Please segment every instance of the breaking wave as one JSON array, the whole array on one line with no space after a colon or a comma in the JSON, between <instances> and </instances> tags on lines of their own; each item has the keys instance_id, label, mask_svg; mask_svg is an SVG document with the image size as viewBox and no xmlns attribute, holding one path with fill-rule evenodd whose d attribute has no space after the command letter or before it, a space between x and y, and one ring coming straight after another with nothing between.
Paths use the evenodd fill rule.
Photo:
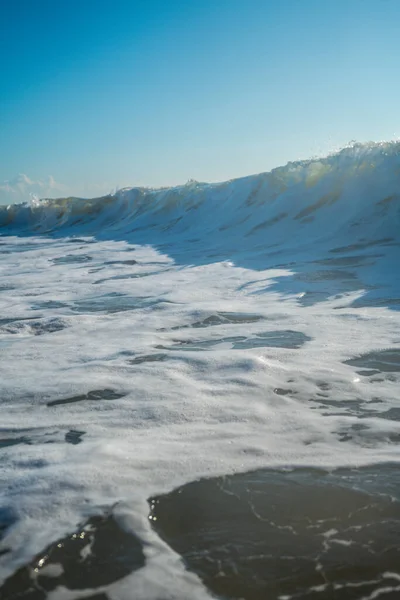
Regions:
<instances>
[{"instance_id":1,"label":"breaking wave","mask_svg":"<svg viewBox=\"0 0 400 600\"><path fill-rule=\"evenodd\" d=\"M34 200L30 203L0 207L0 231L15 234L41 233L67 235L83 234L99 237L153 243L182 241L194 247L198 244L229 251L230 255L248 250L272 248L284 244L289 249L317 242L332 249L354 243L392 243L399 238L400 194L400 142L385 142L353 145L327 157L291 163L268 172L222 183L208 184L191 181L185 185L163 189L129 188L96 199L67 198Z\"/></svg>"}]
</instances>

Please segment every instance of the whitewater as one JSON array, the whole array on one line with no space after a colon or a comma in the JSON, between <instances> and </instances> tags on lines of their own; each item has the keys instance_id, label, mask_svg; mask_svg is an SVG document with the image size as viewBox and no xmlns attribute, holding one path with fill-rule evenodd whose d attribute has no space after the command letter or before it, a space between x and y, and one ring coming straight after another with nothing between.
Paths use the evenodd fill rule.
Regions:
<instances>
[{"instance_id":1,"label":"whitewater","mask_svg":"<svg viewBox=\"0 0 400 600\"><path fill-rule=\"evenodd\" d=\"M0 207L0 586L25 565L31 565L31 581L22 594L0 587L0 598L77 599L200 600L215 597L259 598L217 592L155 525L152 500L200 479L220 481L258 470L290 472L375 469L380 478L379 495L387 492L394 503L400 498L399 486L394 486L400 455L400 142L355 144L327 157L292 163L265 173L213 185L191 181L185 185L162 189L130 188L96 199L60 198ZM42 583L62 574L61 560L46 567L48 548L92 519L109 515L141 546L140 566L92 586ZM350 581L352 598L399 597L400 568L390 579L387 567L362 594ZM273 598L337 598L320 585L319 589L267 596ZM81 561L91 554L91 544L80 547ZM49 569L38 585L41 568ZM324 541L332 537L327 526Z\"/></svg>"}]
</instances>

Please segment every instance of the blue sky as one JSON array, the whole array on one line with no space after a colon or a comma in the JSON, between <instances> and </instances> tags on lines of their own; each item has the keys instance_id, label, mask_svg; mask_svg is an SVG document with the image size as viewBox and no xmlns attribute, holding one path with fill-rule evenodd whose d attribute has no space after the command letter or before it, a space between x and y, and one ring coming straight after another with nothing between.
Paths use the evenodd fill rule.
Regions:
<instances>
[{"instance_id":1,"label":"blue sky","mask_svg":"<svg viewBox=\"0 0 400 600\"><path fill-rule=\"evenodd\" d=\"M216 181L264 171L286 162L332 151L352 140L365 141L400 137L399 112L400 0L154 0L1 0L0 79L0 201L21 200L32 191L40 195L101 195L118 186L179 184L191 178L203 181Z\"/></svg>"}]
</instances>

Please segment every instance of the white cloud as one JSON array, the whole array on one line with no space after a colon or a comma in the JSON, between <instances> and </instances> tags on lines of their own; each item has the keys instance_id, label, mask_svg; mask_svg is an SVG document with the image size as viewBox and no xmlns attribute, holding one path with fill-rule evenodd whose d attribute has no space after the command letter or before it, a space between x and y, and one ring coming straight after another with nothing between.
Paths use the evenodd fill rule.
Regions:
<instances>
[{"instance_id":1,"label":"white cloud","mask_svg":"<svg viewBox=\"0 0 400 600\"><path fill-rule=\"evenodd\" d=\"M12 179L0 182L0 205L24 202L29 202L33 197L42 198L47 198L73 196L85 198L97 197L111 193L120 187L108 182L92 183L85 182L81 185L69 186L57 182L51 174L44 179L40 180L34 180L24 173L21 173Z\"/></svg>"},{"instance_id":2,"label":"white cloud","mask_svg":"<svg viewBox=\"0 0 400 600\"><path fill-rule=\"evenodd\" d=\"M36 196L40 198L49 197L55 197L69 194L66 186L59 183L50 175L45 179L41 180L33 180L23 172L12 179L0 183L0 204L4 204L24 202L28 202L32 196Z\"/></svg>"}]
</instances>

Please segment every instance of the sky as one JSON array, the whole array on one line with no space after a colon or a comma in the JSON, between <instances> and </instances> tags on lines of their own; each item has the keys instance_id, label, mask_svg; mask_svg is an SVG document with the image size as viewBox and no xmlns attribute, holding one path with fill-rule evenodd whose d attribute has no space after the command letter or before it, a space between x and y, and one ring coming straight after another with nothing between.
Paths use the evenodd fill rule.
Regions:
<instances>
[{"instance_id":1,"label":"sky","mask_svg":"<svg viewBox=\"0 0 400 600\"><path fill-rule=\"evenodd\" d=\"M399 112L400 0L0 0L0 203L28 200L31 193L43 197L72 195L92 198L126 186L165 186L185 183L189 178L201 181L220 181L266 171L290 161L321 155L338 149L351 141L388 140L400 137Z\"/></svg>"}]
</instances>

